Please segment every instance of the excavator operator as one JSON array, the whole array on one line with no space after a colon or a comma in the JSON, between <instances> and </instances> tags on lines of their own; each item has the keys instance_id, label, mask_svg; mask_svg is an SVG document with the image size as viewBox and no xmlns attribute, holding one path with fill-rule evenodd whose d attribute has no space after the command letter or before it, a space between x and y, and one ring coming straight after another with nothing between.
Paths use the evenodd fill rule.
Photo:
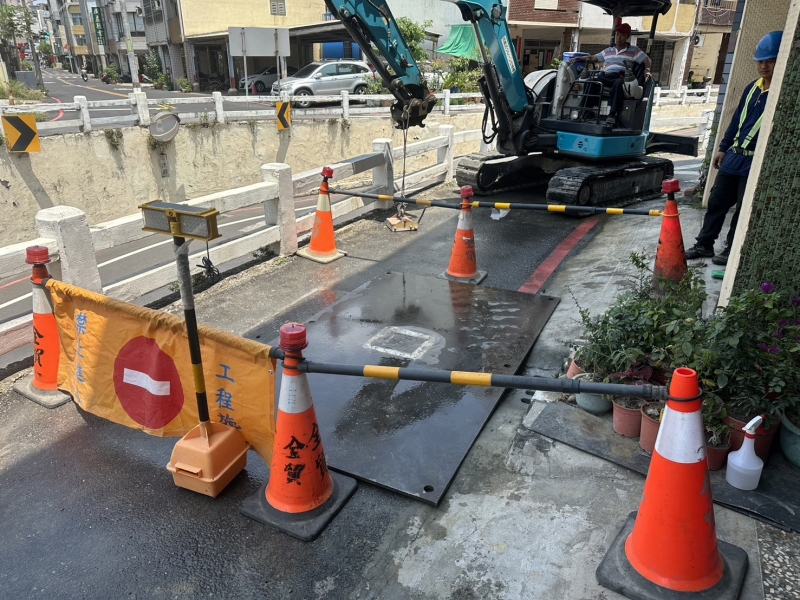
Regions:
<instances>
[{"instance_id":1,"label":"excavator operator","mask_svg":"<svg viewBox=\"0 0 800 600\"><path fill-rule=\"evenodd\" d=\"M584 61L591 63L603 63L603 71L594 75L595 79L601 81L605 87L610 89L609 113L606 120L606 125L614 127L616 123L617 115L621 108L624 98L623 87L626 61L630 61L636 65L644 64L646 77L650 76L651 61L644 51L628 42L631 32L630 25L623 23L617 26L614 36L615 44L594 55L574 57L569 62Z\"/></svg>"}]
</instances>

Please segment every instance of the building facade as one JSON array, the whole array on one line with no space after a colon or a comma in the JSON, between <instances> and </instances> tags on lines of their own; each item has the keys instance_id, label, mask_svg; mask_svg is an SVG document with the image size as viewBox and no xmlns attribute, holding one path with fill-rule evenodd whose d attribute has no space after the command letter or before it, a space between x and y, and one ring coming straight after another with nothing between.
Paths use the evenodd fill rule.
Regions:
<instances>
[{"instance_id":1,"label":"building facade","mask_svg":"<svg viewBox=\"0 0 800 600\"><path fill-rule=\"evenodd\" d=\"M104 40L103 49L104 65L115 65L120 74L131 76L127 58L128 49L124 33L123 19L127 20L130 31L133 51L139 63L138 70L142 73L142 59L147 50L143 15L142 0L94 0L96 4L93 8L97 8L99 19L93 19L93 23L97 21L102 23L102 27L95 27L95 36L101 28L101 35ZM93 0L83 0L88 3Z\"/></svg>"}]
</instances>

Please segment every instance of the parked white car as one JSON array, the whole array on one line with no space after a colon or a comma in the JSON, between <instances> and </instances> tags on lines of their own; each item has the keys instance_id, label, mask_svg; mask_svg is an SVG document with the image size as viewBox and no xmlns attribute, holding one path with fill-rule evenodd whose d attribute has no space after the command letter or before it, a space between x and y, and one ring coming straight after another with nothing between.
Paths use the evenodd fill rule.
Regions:
<instances>
[{"instance_id":1,"label":"parked white car","mask_svg":"<svg viewBox=\"0 0 800 600\"><path fill-rule=\"evenodd\" d=\"M334 61L316 61L300 69L294 76L281 81L279 90L277 82L272 85L271 95L275 96L282 92L287 92L293 96L333 95L338 94L342 91L347 91L352 94L361 95L366 93L368 83L374 80L373 72L366 62L346 59ZM303 108L310 106L311 100L299 100L296 105Z\"/></svg>"},{"instance_id":2,"label":"parked white car","mask_svg":"<svg viewBox=\"0 0 800 600\"><path fill-rule=\"evenodd\" d=\"M257 93L263 93L271 89L273 84L277 81L277 68L273 66L264 69L260 72L252 75L248 75L247 81L243 77L239 82L239 89L247 88L252 90L252 88L255 83ZM287 66L287 71L290 76L294 75L299 69L291 66Z\"/></svg>"}]
</instances>

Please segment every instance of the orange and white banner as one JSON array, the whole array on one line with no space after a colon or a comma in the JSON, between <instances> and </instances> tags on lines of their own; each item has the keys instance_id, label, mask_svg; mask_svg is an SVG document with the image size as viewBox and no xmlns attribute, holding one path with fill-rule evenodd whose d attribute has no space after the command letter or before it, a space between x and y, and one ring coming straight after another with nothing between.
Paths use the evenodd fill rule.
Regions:
<instances>
[{"instance_id":1,"label":"orange and white banner","mask_svg":"<svg viewBox=\"0 0 800 600\"><path fill-rule=\"evenodd\" d=\"M161 437L181 437L198 424L197 404L188 341L183 320L173 315L133 305L54 280L48 280L47 286L53 301L61 345L58 387L72 394L74 401L83 409L105 419ZM248 441L269 466L275 430L275 362L268 356L271 347L200 325L199 330L206 388L211 419L240 429Z\"/></svg>"}]
</instances>

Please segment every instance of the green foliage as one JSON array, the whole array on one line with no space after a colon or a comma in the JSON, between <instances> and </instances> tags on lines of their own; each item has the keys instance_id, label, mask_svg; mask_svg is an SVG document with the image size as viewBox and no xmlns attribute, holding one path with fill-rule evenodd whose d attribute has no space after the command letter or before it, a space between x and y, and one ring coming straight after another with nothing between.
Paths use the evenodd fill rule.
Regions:
<instances>
[{"instance_id":1,"label":"green foliage","mask_svg":"<svg viewBox=\"0 0 800 600\"><path fill-rule=\"evenodd\" d=\"M159 89L165 87L169 82L167 75L163 73L159 73L153 80L154 86Z\"/></svg>"},{"instance_id":2,"label":"green foliage","mask_svg":"<svg viewBox=\"0 0 800 600\"><path fill-rule=\"evenodd\" d=\"M474 63L470 59L463 57L453 57L448 60L446 69L448 73L444 79L443 86L444 89L455 89L460 93L475 93L480 92L480 87L478 81L482 74L480 69L471 68Z\"/></svg>"},{"instance_id":3,"label":"green foliage","mask_svg":"<svg viewBox=\"0 0 800 600\"><path fill-rule=\"evenodd\" d=\"M112 129L105 129L104 132L106 138L110 146L114 149L118 149L123 138L123 131L119 128Z\"/></svg>"},{"instance_id":4,"label":"green foliage","mask_svg":"<svg viewBox=\"0 0 800 600\"><path fill-rule=\"evenodd\" d=\"M48 42L40 42L37 47L37 52L45 58L49 58L53 54L52 47Z\"/></svg>"},{"instance_id":5,"label":"green foliage","mask_svg":"<svg viewBox=\"0 0 800 600\"><path fill-rule=\"evenodd\" d=\"M401 17L395 20L399 30L415 61L421 61L427 59L427 53L423 47L423 43L425 38L425 29L431 26L432 21L428 20L421 25L414 21L406 17Z\"/></svg>"},{"instance_id":6,"label":"green foliage","mask_svg":"<svg viewBox=\"0 0 800 600\"><path fill-rule=\"evenodd\" d=\"M187 78L179 78L175 81L177 89L184 93L189 93L193 91L192 85Z\"/></svg>"},{"instance_id":7,"label":"green foliage","mask_svg":"<svg viewBox=\"0 0 800 600\"><path fill-rule=\"evenodd\" d=\"M111 63L105 68L105 73L112 83L118 83L120 80L120 74L115 64Z\"/></svg>"},{"instance_id":8,"label":"green foliage","mask_svg":"<svg viewBox=\"0 0 800 600\"><path fill-rule=\"evenodd\" d=\"M150 134L148 134L148 146L151 150L156 151L160 151L168 146L168 142L163 142L158 140Z\"/></svg>"},{"instance_id":9,"label":"green foliage","mask_svg":"<svg viewBox=\"0 0 800 600\"><path fill-rule=\"evenodd\" d=\"M156 79L162 71L162 67L159 55L156 49L152 48L144 55L144 68L143 66L144 73L151 81L155 81Z\"/></svg>"},{"instance_id":10,"label":"green foliage","mask_svg":"<svg viewBox=\"0 0 800 600\"><path fill-rule=\"evenodd\" d=\"M33 70L32 66L30 62L26 60L22 60L24 61L21 61L21 69L25 71L31 71Z\"/></svg>"},{"instance_id":11,"label":"green foliage","mask_svg":"<svg viewBox=\"0 0 800 600\"><path fill-rule=\"evenodd\" d=\"M46 92L42 90L28 88L16 80L10 80L6 85L0 85L0 98L5 99L9 99L9 89L16 100L43 100L46 96Z\"/></svg>"},{"instance_id":12,"label":"green foliage","mask_svg":"<svg viewBox=\"0 0 800 600\"><path fill-rule=\"evenodd\" d=\"M382 78L378 77L372 79L367 82L366 94L371 95L389 94L390 92L383 82Z\"/></svg>"},{"instance_id":13,"label":"green foliage","mask_svg":"<svg viewBox=\"0 0 800 600\"><path fill-rule=\"evenodd\" d=\"M24 38L33 23L33 16L30 10L16 6L2 6L0 9L0 38L11 41L15 37Z\"/></svg>"}]
</instances>

